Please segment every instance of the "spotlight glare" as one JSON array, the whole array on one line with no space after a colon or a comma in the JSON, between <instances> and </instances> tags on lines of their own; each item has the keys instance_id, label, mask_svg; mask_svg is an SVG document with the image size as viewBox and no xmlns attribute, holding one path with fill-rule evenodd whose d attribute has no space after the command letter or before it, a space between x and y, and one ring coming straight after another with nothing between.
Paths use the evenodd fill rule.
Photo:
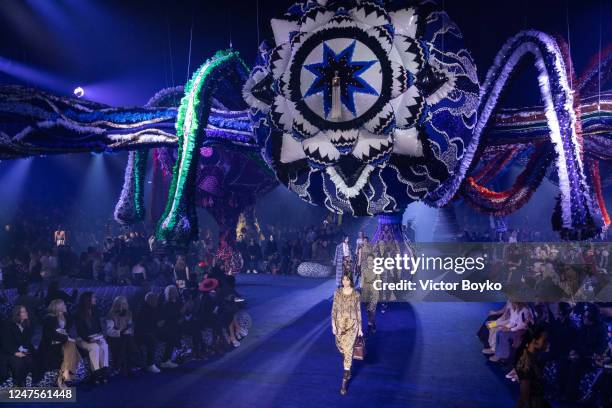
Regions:
<instances>
[{"instance_id":1,"label":"spotlight glare","mask_svg":"<svg viewBox=\"0 0 612 408\"><path fill-rule=\"evenodd\" d=\"M80 98L84 96L85 92L83 88L79 86L80 87L75 88L73 92L74 95L78 98Z\"/></svg>"}]
</instances>

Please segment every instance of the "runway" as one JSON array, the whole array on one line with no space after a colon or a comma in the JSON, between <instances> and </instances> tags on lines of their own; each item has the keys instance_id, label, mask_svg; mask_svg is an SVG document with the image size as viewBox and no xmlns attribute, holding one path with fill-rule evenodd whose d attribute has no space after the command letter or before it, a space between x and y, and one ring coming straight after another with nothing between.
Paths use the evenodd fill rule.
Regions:
<instances>
[{"instance_id":1,"label":"runway","mask_svg":"<svg viewBox=\"0 0 612 408\"><path fill-rule=\"evenodd\" d=\"M339 389L342 373L341 358L335 347L329 321L334 284L333 280L313 280L297 277L258 275L244 275L238 277L239 291L248 299L248 310L253 320L253 328L240 347L215 361L187 363L177 369L159 374L138 373L131 378L114 377L108 385L92 389L78 389L76 405L86 407L118 406L125 407L321 407L409 407L414 408L475 407L514 407L512 394L518 392L499 373L489 367L480 352L481 346L474 333L492 305L479 303L421 303L392 305L387 313L378 315L378 331L367 343L368 354L365 363L356 363L348 395L340 396Z\"/></svg>"}]
</instances>

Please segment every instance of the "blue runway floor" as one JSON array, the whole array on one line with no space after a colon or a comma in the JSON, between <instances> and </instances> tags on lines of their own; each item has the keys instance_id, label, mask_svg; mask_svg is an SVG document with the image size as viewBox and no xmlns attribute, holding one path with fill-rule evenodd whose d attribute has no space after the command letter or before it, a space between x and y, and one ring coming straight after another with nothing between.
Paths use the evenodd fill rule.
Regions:
<instances>
[{"instance_id":1,"label":"blue runway floor","mask_svg":"<svg viewBox=\"0 0 612 408\"><path fill-rule=\"evenodd\" d=\"M329 323L333 282L329 280L309 280L297 277L251 275L239 277L239 292L248 299L248 309L253 319L253 327L248 337L238 349L213 362L190 362L176 369L158 374L139 373L128 379L114 377L108 385L92 389L78 389L78 407L221 407L225 408L258 407L409 407L413 408L478 407L514 407L513 395L516 391L500 374L488 366L480 351L481 347L474 333L492 305L476 303L421 303L392 305L387 313L378 315L378 331L367 343L368 354L365 363L356 363L348 395L340 396L339 389L342 373L341 358L335 346Z\"/></svg>"}]
</instances>

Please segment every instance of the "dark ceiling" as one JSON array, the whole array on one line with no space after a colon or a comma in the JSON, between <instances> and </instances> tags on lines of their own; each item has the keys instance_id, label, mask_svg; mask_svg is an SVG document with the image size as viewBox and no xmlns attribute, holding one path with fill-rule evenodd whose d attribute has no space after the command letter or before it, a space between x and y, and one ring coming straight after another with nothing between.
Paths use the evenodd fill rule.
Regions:
<instances>
[{"instance_id":1,"label":"dark ceiling","mask_svg":"<svg viewBox=\"0 0 612 408\"><path fill-rule=\"evenodd\" d=\"M229 46L230 40L248 63L254 60L258 39L270 38L269 19L282 15L292 1L268 0L205 1L189 0L162 1L144 0L1 0L0 5L0 84L21 83L42 87L57 93L71 93L76 86L84 86L88 98L115 105L142 104L160 88L185 82L189 73L217 50ZM579 73L598 49L600 32L604 46L612 41L612 2L604 0L581 1L573 0L539 0L489 1L446 0L439 2L463 31L466 43L476 59L482 80L497 51L508 37L524 28L534 28L567 38L569 29L573 61ZM534 71L527 60L515 76L522 86L509 86L506 99L511 105L538 103L537 84ZM190 34L192 28L193 38L189 62ZM5 71L18 71L19 75L7 75Z\"/></svg>"}]
</instances>

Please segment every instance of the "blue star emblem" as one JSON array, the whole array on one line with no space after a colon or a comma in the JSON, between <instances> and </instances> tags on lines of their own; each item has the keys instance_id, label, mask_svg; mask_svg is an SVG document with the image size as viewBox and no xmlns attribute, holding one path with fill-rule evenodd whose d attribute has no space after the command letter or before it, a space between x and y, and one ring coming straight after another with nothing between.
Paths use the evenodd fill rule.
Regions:
<instances>
[{"instance_id":1,"label":"blue star emblem","mask_svg":"<svg viewBox=\"0 0 612 408\"><path fill-rule=\"evenodd\" d=\"M365 80L361 76L364 72L377 62L376 60L366 61L353 61L353 56L356 44L356 41L354 41L337 55L326 43L323 43L323 57L321 63L305 64L304 68L315 75L315 79L305 94L305 98L319 93L323 93L323 102L325 117L327 118L331 110L332 100L332 82L334 77L338 76L340 80L340 87L341 103L355 116L357 116L354 97L354 93L362 93L374 95L380 94Z\"/></svg>"}]
</instances>

